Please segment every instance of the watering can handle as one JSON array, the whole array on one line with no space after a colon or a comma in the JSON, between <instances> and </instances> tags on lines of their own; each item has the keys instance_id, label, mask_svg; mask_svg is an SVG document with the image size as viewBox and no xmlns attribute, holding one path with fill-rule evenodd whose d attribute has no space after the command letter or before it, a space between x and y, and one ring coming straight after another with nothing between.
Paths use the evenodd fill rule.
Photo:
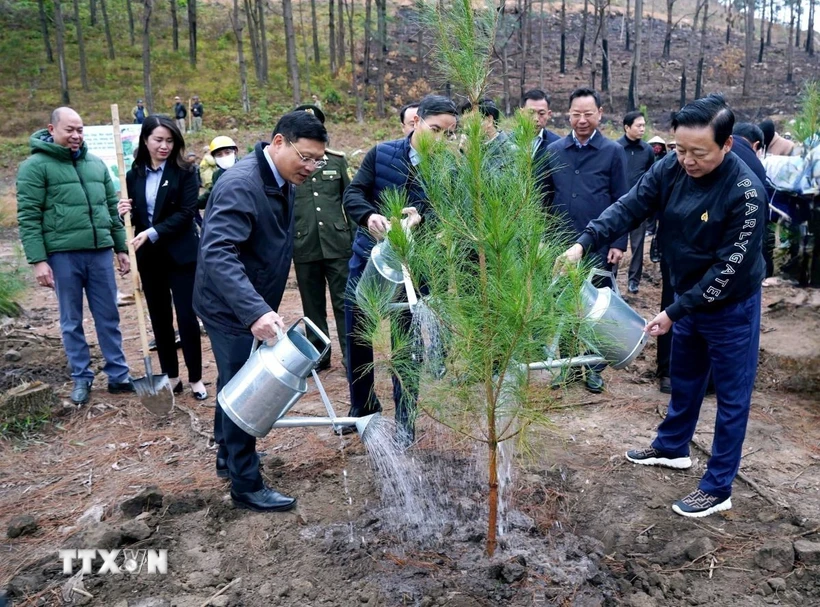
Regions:
<instances>
[{"instance_id":1,"label":"watering can handle","mask_svg":"<svg viewBox=\"0 0 820 607\"><path fill-rule=\"evenodd\" d=\"M616 281L615 277L612 272L603 270L597 268L593 268L590 272L587 280L592 281L593 276L599 276L609 278L612 286L612 290L614 291L616 295L621 296L619 288Z\"/></svg>"},{"instance_id":2,"label":"watering can handle","mask_svg":"<svg viewBox=\"0 0 820 607\"><path fill-rule=\"evenodd\" d=\"M254 337L250 352L249 357L258 349L262 342L262 341ZM284 337L283 333L279 327L275 326L276 331L278 339L282 339Z\"/></svg>"},{"instance_id":3,"label":"watering can handle","mask_svg":"<svg viewBox=\"0 0 820 607\"><path fill-rule=\"evenodd\" d=\"M325 346L320 355L320 361L327 353L331 346L331 341L308 317L304 317L300 320L305 323L305 326L311 330L314 334ZM298 324L299 320L294 325Z\"/></svg>"}]
</instances>

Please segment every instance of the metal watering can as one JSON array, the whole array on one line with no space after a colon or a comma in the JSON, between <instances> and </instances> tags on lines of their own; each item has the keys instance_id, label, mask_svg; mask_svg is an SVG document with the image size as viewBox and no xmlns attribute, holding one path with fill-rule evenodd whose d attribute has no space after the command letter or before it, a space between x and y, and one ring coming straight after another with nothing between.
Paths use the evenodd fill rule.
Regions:
<instances>
[{"instance_id":1,"label":"metal watering can","mask_svg":"<svg viewBox=\"0 0 820 607\"><path fill-rule=\"evenodd\" d=\"M381 301L392 301L396 296L399 286L404 283L404 273L400 262L386 239L374 245L366 266L357 284L355 293L357 302L361 305L366 291L375 291L379 293Z\"/></svg>"},{"instance_id":2,"label":"metal watering can","mask_svg":"<svg viewBox=\"0 0 820 607\"><path fill-rule=\"evenodd\" d=\"M647 322L622 299L615 279L611 272L593 269L589 277L583 284L581 294L582 316L593 324L591 328L595 338L589 345L599 352L605 361L615 369L622 369L631 363L641 352L647 341L647 335L644 331ZM613 289L595 287L590 280L596 275L610 278Z\"/></svg>"},{"instance_id":3,"label":"metal watering can","mask_svg":"<svg viewBox=\"0 0 820 607\"><path fill-rule=\"evenodd\" d=\"M267 345L255 339L248 360L239 371L219 392L217 400L223 410L242 430L255 437L265 437L273 427L326 426L356 426L360 436L364 437L367 427L379 414L356 418L352 417L337 417L315 370L316 366L329 349L331 341L306 317L300 320L325 345L321 352L310 342L297 321L283 333L277 330L279 337L275 344ZM316 383L329 417L283 417L307 391L307 378L312 375Z\"/></svg>"}]
</instances>

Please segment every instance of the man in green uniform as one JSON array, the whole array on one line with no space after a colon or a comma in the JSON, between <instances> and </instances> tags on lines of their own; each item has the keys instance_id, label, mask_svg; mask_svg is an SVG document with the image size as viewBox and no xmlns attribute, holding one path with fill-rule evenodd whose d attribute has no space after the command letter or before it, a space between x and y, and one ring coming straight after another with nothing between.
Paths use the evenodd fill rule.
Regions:
<instances>
[{"instance_id":1,"label":"man in green uniform","mask_svg":"<svg viewBox=\"0 0 820 607\"><path fill-rule=\"evenodd\" d=\"M324 333L329 336L326 307L326 284L329 291L344 363L346 366L344 297L348 274L348 263L352 253L351 245L354 232L342 206L343 193L349 182L348 167L344 153L326 148L326 165L316 169L306 181L295 189L294 263L299 290L305 315ZM324 125L325 115L316 105L302 105L296 108L314 114ZM330 368L330 351L318 364L317 371ZM316 347L321 348L321 344L315 343Z\"/></svg>"}]
</instances>

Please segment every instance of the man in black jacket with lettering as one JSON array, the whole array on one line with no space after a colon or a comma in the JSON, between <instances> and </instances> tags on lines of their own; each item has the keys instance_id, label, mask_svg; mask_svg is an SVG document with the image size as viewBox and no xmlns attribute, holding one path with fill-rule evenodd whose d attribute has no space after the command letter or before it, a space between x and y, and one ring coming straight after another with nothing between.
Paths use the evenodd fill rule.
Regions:
<instances>
[{"instance_id":1,"label":"man in black jacket with lettering","mask_svg":"<svg viewBox=\"0 0 820 607\"><path fill-rule=\"evenodd\" d=\"M731 152L734 116L720 95L710 95L686 105L673 118L677 152L654 165L637 186L590 224L565 256L568 261L578 261L586 251L593 251L659 211L662 254L667 263L676 300L646 325L647 334L657 337L673 330L671 373L672 393L668 411L650 448L627 451L626 458L635 463L682 469L690 468L689 444L696 427L711 367L714 373L718 409L711 455L698 489L673 504L673 511L686 517L701 517L731 508L731 486L739 468L757 366L761 309L761 284L765 271L762 253L767 203L764 186L748 167Z\"/></svg>"},{"instance_id":2,"label":"man in black jacket with lettering","mask_svg":"<svg viewBox=\"0 0 820 607\"><path fill-rule=\"evenodd\" d=\"M302 184L315 169L323 167L327 132L321 122L311 114L300 111L283 115L274 129L271 143L258 143L253 151L223 175L211 193L203 224L194 291L194 309L207 329L218 370L217 394L247 361L255 337L261 341L275 338L277 327L284 328L283 320L277 313L285 288L293 254L294 197L293 186ZM296 501L265 486L261 477L255 439L234 423L216 403L214 434L218 446L216 469L218 477L232 479L231 497L236 506L260 512L290 510Z\"/></svg>"}]
</instances>

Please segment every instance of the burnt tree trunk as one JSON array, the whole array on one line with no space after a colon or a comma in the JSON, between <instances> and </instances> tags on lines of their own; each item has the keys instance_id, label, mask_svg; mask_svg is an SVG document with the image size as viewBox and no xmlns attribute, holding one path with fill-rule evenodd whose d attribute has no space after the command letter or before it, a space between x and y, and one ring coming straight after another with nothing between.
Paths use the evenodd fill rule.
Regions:
<instances>
[{"instance_id":1,"label":"burnt tree trunk","mask_svg":"<svg viewBox=\"0 0 820 607\"><path fill-rule=\"evenodd\" d=\"M812 57L814 54L814 34L815 12L815 8L816 4L815 0L809 0L809 6L808 25L806 34L805 47L806 52Z\"/></svg>"},{"instance_id":2,"label":"burnt tree trunk","mask_svg":"<svg viewBox=\"0 0 820 607\"><path fill-rule=\"evenodd\" d=\"M631 0L627 0L626 11L624 20L625 28L625 50L630 52L631 48L630 22L630 4Z\"/></svg>"},{"instance_id":3,"label":"burnt tree trunk","mask_svg":"<svg viewBox=\"0 0 820 607\"><path fill-rule=\"evenodd\" d=\"M379 49L378 47L377 62L378 68L376 90L376 109L378 117L385 117L385 79L387 52L387 47L386 0L376 0L377 18L377 34Z\"/></svg>"},{"instance_id":4,"label":"burnt tree trunk","mask_svg":"<svg viewBox=\"0 0 820 607\"><path fill-rule=\"evenodd\" d=\"M628 91L627 108L628 111L634 111L640 105L639 92L639 82L640 62L642 38L642 22L643 0L635 0L634 23L635 32L634 47L630 72L630 79Z\"/></svg>"},{"instance_id":5,"label":"burnt tree trunk","mask_svg":"<svg viewBox=\"0 0 820 607\"><path fill-rule=\"evenodd\" d=\"M610 4L608 0L606 0L606 7L602 7L600 11L601 25L601 48L602 52L601 79L601 92L610 92L610 60L609 53L608 20L608 15Z\"/></svg>"},{"instance_id":6,"label":"burnt tree trunk","mask_svg":"<svg viewBox=\"0 0 820 607\"><path fill-rule=\"evenodd\" d=\"M582 23L582 30L579 45L579 50L576 64L576 68L578 69L582 68L584 59L585 46L588 18L588 8L589 0L584 0L584 9Z\"/></svg>"},{"instance_id":7,"label":"burnt tree trunk","mask_svg":"<svg viewBox=\"0 0 820 607\"><path fill-rule=\"evenodd\" d=\"M53 0L56 38L57 55L60 75L61 101L62 105L70 105L70 100L68 81L67 68L65 58L65 25L62 12L61 0Z\"/></svg>"},{"instance_id":8,"label":"burnt tree trunk","mask_svg":"<svg viewBox=\"0 0 820 607\"><path fill-rule=\"evenodd\" d=\"M745 97L751 94L752 78L752 65L754 58L754 33L755 29L754 22L755 0L746 0L745 15L745 53L744 72L742 90L742 95Z\"/></svg>"},{"instance_id":9,"label":"burnt tree trunk","mask_svg":"<svg viewBox=\"0 0 820 607\"><path fill-rule=\"evenodd\" d=\"M539 26L538 28L539 34L538 38L539 58L539 88L543 89L544 85L544 15L544 0L540 0L540 13L538 22Z\"/></svg>"},{"instance_id":10,"label":"burnt tree trunk","mask_svg":"<svg viewBox=\"0 0 820 607\"><path fill-rule=\"evenodd\" d=\"M135 23L133 13L132 0L126 0L126 5L128 20L129 27L130 45L133 46L135 45Z\"/></svg>"},{"instance_id":11,"label":"burnt tree trunk","mask_svg":"<svg viewBox=\"0 0 820 607\"><path fill-rule=\"evenodd\" d=\"M562 0L561 9L560 41L559 70L561 74L566 74L566 4L567 0Z\"/></svg>"},{"instance_id":12,"label":"burnt tree trunk","mask_svg":"<svg viewBox=\"0 0 820 607\"><path fill-rule=\"evenodd\" d=\"M709 4L709 0L704 0L700 40L695 89L695 99L701 98L703 91L703 78L705 54L707 35L707 25Z\"/></svg>"},{"instance_id":13,"label":"burnt tree trunk","mask_svg":"<svg viewBox=\"0 0 820 607\"><path fill-rule=\"evenodd\" d=\"M662 54L662 58L668 60L671 54L671 40L673 28L673 9L676 0L666 0L667 14L666 26Z\"/></svg>"},{"instance_id":14,"label":"burnt tree trunk","mask_svg":"<svg viewBox=\"0 0 820 607\"><path fill-rule=\"evenodd\" d=\"M786 83L793 83L793 63L794 47L793 43L795 30L795 6L793 1L790 5L790 14L789 29L787 49L787 66Z\"/></svg>"},{"instance_id":15,"label":"burnt tree trunk","mask_svg":"<svg viewBox=\"0 0 820 607\"><path fill-rule=\"evenodd\" d=\"M766 4L765 0L764 1L762 7L760 26L760 33L759 50L758 54L757 63L759 64L763 62L764 47L765 43L766 15Z\"/></svg>"},{"instance_id":16,"label":"burnt tree trunk","mask_svg":"<svg viewBox=\"0 0 820 607\"><path fill-rule=\"evenodd\" d=\"M771 42L773 23L774 22L775 8L774 0L770 0L770 19L768 23L766 38L766 46L771 46Z\"/></svg>"}]
</instances>

